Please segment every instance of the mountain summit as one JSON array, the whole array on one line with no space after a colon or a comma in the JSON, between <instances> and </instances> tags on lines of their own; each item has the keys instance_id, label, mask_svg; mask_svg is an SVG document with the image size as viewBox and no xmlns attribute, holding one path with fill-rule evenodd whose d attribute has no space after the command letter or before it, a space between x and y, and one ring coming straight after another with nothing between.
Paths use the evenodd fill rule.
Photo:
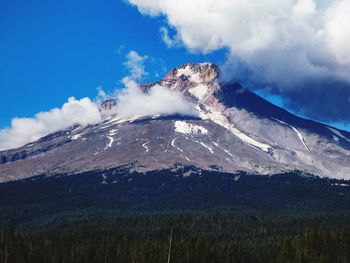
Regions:
<instances>
[{"instance_id":1,"label":"mountain summit","mask_svg":"<svg viewBox=\"0 0 350 263\"><path fill-rule=\"evenodd\" d=\"M141 84L139 88L147 94L154 88L162 87L175 93L180 93L191 106L196 114L190 116L172 115L136 116L127 119L119 117L117 112L108 114L119 102L113 99L106 100L101 105L100 110L106 118L98 125L83 127L77 126L48 135L34 142L15 149L0 152L0 182L22 179L42 174L74 173L99 169L99 170L126 165L137 171L147 171L172 168L177 165L190 165L203 169L230 172L242 171L269 175L281 172L297 170L324 177L343 179L350 179L350 134L323 124L298 117L270 103L243 87L238 83L221 83L219 68L211 63L192 63L173 69L159 82Z\"/></svg>"}]
</instances>

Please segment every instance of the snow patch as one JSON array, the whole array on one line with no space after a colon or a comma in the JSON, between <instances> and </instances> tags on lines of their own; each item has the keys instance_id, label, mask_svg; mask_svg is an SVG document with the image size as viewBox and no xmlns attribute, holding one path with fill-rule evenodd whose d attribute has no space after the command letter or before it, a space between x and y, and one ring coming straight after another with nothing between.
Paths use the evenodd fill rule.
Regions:
<instances>
[{"instance_id":1,"label":"snow patch","mask_svg":"<svg viewBox=\"0 0 350 263\"><path fill-rule=\"evenodd\" d=\"M291 128L297 135L299 139L307 150L310 151L310 150L303 136L295 127L284 122L278 119L274 118L272 119L274 119L280 123L285 125Z\"/></svg>"},{"instance_id":2,"label":"snow patch","mask_svg":"<svg viewBox=\"0 0 350 263\"><path fill-rule=\"evenodd\" d=\"M80 138L82 134L83 133L79 134L78 134L71 136L71 140L76 140Z\"/></svg>"},{"instance_id":3,"label":"snow patch","mask_svg":"<svg viewBox=\"0 0 350 263\"><path fill-rule=\"evenodd\" d=\"M176 138L174 138L173 140L172 138L171 145L172 146L177 149L181 152L183 152L183 150L175 145L175 142Z\"/></svg>"},{"instance_id":4,"label":"snow patch","mask_svg":"<svg viewBox=\"0 0 350 263\"><path fill-rule=\"evenodd\" d=\"M199 84L201 85L198 85L194 87L189 89L189 92L193 95L200 100L202 100L204 98L208 91L208 87L205 85Z\"/></svg>"},{"instance_id":5,"label":"snow patch","mask_svg":"<svg viewBox=\"0 0 350 263\"><path fill-rule=\"evenodd\" d=\"M73 133L77 131L83 127L79 126L73 129L70 133ZM69 132L68 132L69 133Z\"/></svg>"},{"instance_id":6,"label":"snow patch","mask_svg":"<svg viewBox=\"0 0 350 263\"><path fill-rule=\"evenodd\" d=\"M210 147L204 143L199 141L195 141L200 144L207 149L208 149L211 154L214 154L214 152L211 147Z\"/></svg>"},{"instance_id":7,"label":"snow patch","mask_svg":"<svg viewBox=\"0 0 350 263\"><path fill-rule=\"evenodd\" d=\"M179 76L183 75L187 77L188 77L191 82L195 82L197 83L202 82L202 80L198 71L198 73L193 73L193 71L191 70L189 65L188 65L184 68L177 69L177 73L176 77L181 77Z\"/></svg>"},{"instance_id":8,"label":"snow patch","mask_svg":"<svg viewBox=\"0 0 350 263\"><path fill-rule=\"evenodd\" d=\"M197 104L196 108L199 112L200 117L203 119L208 119L216 123L230 131L237 137L244 142L250 145L266 152L270 152L268 151L273 148L267 144L262 143L250 137L239 130L232 124L228 121L226 117L220 112L213 109L211 107L205 106L207 112L203 112Z\"/></svg>"},{"instance_id":9,"label":"snow patch","mask_svg":"<svg viewBox=\"0 0 350 263\"><path fill-rule=\"evenodd\" d=\"M136 115L129 118L126 118L124 119L118 116L111 118L107 121L105 122L103 126L99 127L98 131L99 130L104 129L109 127L115 125L123 123L129 122L131 123L137 119L138 119L142 116Z\"/></svg>"},{"instance_id":10,"label":"snow patch","mask_svg":"<svg viewBox=\"0 0 350 263\"><path fill-rule=\"evenodd\" d=\"M350 143L350 139L349 139L346 137L339 131L333 128L329 127L326 127L336 135L341 138Z\"/></svg>"},{"instance_id":11,"label":"snow patch","mask_svg":"<svg viewBox=\"0 0 350 263\"><path fill-rule=\"evenodd\" d=\"M234 157L234 155L230 152L224 148L219 145L218 143L214 142L212 143L218 148L222 150L228 155L231 157Z\"/></svg>"},{"instance_id":12,"label":"snow patch","mask_svg":"<svg viewBox=\"0 0 350 263\"><path fill-rule=\"evenodd\" d=\"M112 145L115 140L113 137L113 136L117 134L117 129L114 129L110 130L108 134L106 136L109 140L109 141L105 147L104 150L105 150L112 147Z\"/></svg>"},{"instance_id":13,"label":"snow patch","mask_svg":"<svg viewBox=\"0 0 350 263\"><path fill-rule=\"evenodd\" d=\"M123 119L118 116L111 118L110 120L105 122L107 124L117 124L122 123L128 121L128 119Z\"/></svg>"},{"instance_id":14,"label":"snow patch","mask_svg":"<svg viewBox=\"0 0 350 263\"><path fill-rule=\"evenodd\" d=\"M149 144L149 141L146 142L142 144L142 147L145 148L145 151L148 152L151 150L147 147L147 144Z\"/></svg>"},{"instance_id":15,"label":"snow patch","mask_svg":"<svg viewBox=\"0 0 350 263\"><path fill-rule=\"evenodd\" d=\"M114 143L114 138L110 136L107 135L106 137L110 140L109 141L105 147L104 150L105 150L112 147L113 141Z\"/></svg>"},{"instance_id":16,"label":"snow patch","mask_svg":"<svg viewBox=\"0 0 350 263\"><path fill-rule=\"evenodd\" d=\"M200 133L205 135L208 134L208 130L205 128L201 126L185 122L186 121L176 121L174 125L175 125L175 131L180 133L187 134L196 134Z\"/></svg>"},{"instance_id":17,"label":"snow patch","mask_svg":"<svg viewBox=\"0 0 350 263\"><path fill-rule=\"evenodd\" d=\"M116 134L118 130L117 129L113 129L109 131L109 135L113 136L114 135Z\"/></svg>"}]
</instances>

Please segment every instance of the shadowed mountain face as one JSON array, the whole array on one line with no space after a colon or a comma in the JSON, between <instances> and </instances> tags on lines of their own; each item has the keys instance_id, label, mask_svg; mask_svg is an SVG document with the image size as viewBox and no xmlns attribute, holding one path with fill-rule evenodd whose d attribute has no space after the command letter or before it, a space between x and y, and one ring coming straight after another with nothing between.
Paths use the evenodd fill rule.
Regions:
<instances>
[{"instance_id":1,"label":"shadowed mountain face","mask_svg":"<svg viewBox=\"0 0 350 263\"><path fill-rule=\"evenodd\" d=\"M177 164L190 165L209 170L213 169L228 172L244 171L249 173L268 174L297 170L321 176L343 179L350 179L350 134L322 124L297 117L265 100L235 83L224 84L219 81L219 69L209 62L200 64L187 64L172 70L160 82L143 84L139 87L146 93L157 85L182 94L195 110L197 117L177 116L147 116L139 118L122 119L117 113L110 115L117 102L112 100L105 101L101 106L101 111L106 118L98 125L83 127L76 126L44 137L34 142L15 149L0 152L0 182L22 179L41 174L75 173L94 170L101 170L126 165L139 172L170 168Z\"/></svg>"}]
</instances>

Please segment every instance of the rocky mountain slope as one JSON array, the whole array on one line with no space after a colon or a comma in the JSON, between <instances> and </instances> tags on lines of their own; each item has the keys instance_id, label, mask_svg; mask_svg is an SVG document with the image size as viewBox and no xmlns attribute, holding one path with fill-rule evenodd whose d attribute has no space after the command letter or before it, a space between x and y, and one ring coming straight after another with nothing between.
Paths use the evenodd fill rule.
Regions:
<instances>
[{"instance_id":1,"label":"rocky mountain slope","mask_svg":"<svg viewBox=\"0 0 350 263\"><path fill-rule=\"evenodd\" d=\"M106 118L100 124L84 127L77 126L51 134L31 143L15 149L0 152L0 182L22 179L41 174L74 173L93 170L100 170L125 165L140 172L173 167L178 164L191 165L204 169L230 172L243 171L268 175L286 171L298 170L325 177L350 179L350 134L326 125L300 118L268 102L236 83L221 83L219 77L219 70L215 65L209 63L187 64L172 70L159 82L142 84L140 88L146 93L151 89L160 86L182 94L192 106L196 114L192 116L136 116L126 119L111 113L117 102L111 99L102 103L101 110Z\"/></svg>"}]
</instances>

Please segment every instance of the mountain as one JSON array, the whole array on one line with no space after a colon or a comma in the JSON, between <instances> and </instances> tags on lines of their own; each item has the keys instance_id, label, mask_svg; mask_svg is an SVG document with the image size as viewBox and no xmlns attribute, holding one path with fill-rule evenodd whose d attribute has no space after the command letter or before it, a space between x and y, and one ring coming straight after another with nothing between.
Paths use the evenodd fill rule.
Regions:
<instances>
[{"instance_id":1,"label":"mountain","mask_svg":"<svg viewBox=\"0 0 350 263\"><path fill-rule=\"evenodd\" d=\"M99 171L124 166L129 167L130 171L144 172L168 169L180 166L192 166L203 170L233 173L240 171L248 173L269 175L297 170L306 173L328 178L350 179L350 133L316 122L298 117L272 104L236 83L225 83L221 81L218 67L210 63L193 64L192 63L173 69L159 82L141 84L139 88L145 93L159 86L183 94L184 98L192 105L194 114L187 116L174 115L136 116L128 118L121 118L118 113L112 114L117 101L110 99L101 104L100 111L105 118L101 123L84 127L76 126L46 136L36 141L15 149L0 151L0 182L14 181L40 175L72 174L91 171Z\"/></svg>"}]
</instances>

